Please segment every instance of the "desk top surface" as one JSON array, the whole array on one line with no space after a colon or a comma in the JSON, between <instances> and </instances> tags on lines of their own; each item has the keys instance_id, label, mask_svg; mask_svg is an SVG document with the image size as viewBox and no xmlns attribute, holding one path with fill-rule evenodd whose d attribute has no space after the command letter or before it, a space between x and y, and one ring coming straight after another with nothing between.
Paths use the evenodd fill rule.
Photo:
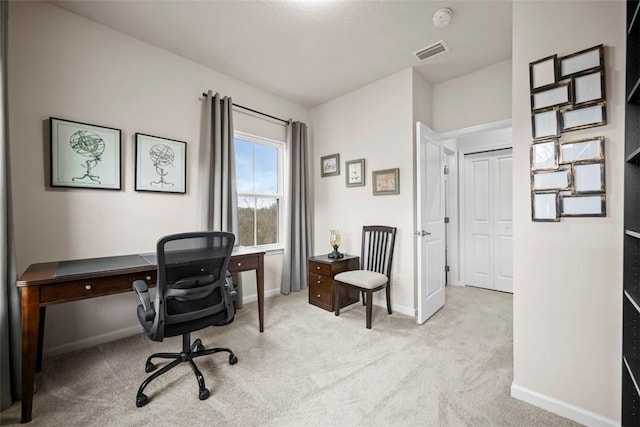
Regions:
<instances>
[{"instance_id":1,"label":"desk top surface","mask_svg":"<svg viewBox=\"0 0 640 427\"><path fill-rule=\"evenodd\" d=\"M156 270L156 253L147 253L139 254L94 258L39 263L31 264L18 279L16 283L19 287L59 282L71 279L84 279L90 277L97 277ZM264 255L265 252L257 249L245 247L235 247L232 253L232 258L256 255Z\"/></svg>"}]
</instances>

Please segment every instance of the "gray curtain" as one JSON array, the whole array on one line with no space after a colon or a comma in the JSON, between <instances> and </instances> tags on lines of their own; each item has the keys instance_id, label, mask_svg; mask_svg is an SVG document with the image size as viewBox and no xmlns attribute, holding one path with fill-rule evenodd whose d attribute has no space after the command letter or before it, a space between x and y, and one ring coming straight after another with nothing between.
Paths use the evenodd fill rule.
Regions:
<instances>
[{"instance_id":1,"label":"gray curtain","mask_svg":"<svg viewBox=\"0 0 640 427\"><path fill-rule=\"evenodd\" d=\"M285 213L285 226L287 230L285 241L281 293L289 295L292 291L299 291L308 287L307 260L311 253L312 242L309 185L307 161L307 126L303 122L290 122L287 129L287 143L289 154L288 158L290 175L288 192L288 208Z\"/></svg>"},{"instance_id":2,"label":"gray curtain","mask_svg":"<svg viewBox=\"0 0 640 427\"><path fill-rule=\"evenodd\" d=\"M231 97L225 97L221 99L219 94L212 95L212 91L208 91L206 99L206 112L207 122L204 127L208 133L205 146L205 152L201 159L204 163L200 169L208 171L205 185L204 210L205 226L207 230L232 232L238 237L237 194L236 183L232 102Z\"/></svg>"},{"instance_id":3,"label":"gray curtain","mask_svg":"<svg viewBox=\"0 0 640 427\"><path fill-rule=\"evenodd\" d=\"M205 110L205 140L202 148L200 170L205 171L203 187L205 193L203 203L204 229L211 231L225 231L233 233L238 240L238 205L235 161L233 116L232 109L233 105L231 97L221 97L217 92L214 96L210 89L206 95ZM234 279L238 294L235 303L235 308L242 308L243 304L242 279L240 274L235 274ZM235 245L240 244L237 239Z\"/></svg>"},{"instance_id":4,"label":"gray curtain","mask_svg":"<svg viewBox=\"0 0 640 427\"><path fill-rule=\"evenodd\" d=\"M0 4L0 152L0 410L4 410L21 396L21 332L20 297L16 284L16 273L11 198L10 172L9 163L8 116L7 89L7 32L8 18L7 14L8 2L3 0Z\"/></svg>"}]
</instances>

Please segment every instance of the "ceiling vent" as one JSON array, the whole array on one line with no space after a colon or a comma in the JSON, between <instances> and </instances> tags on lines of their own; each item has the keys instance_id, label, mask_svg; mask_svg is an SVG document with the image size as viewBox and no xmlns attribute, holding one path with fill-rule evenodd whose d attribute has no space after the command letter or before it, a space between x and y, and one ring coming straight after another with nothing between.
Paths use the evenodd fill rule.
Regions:
<instances>
[{"instance_id":1,"label":"ceiling vent","mask_svg":"<svg viewBox=\"0 0 640 427\"><path fill-rule=\"evenodd\" d=\"M414 54L419 60L423 61L427 59L437 55L448 51L449 50L444 41L440 41L418 51L414 52Z\"/></svg>"}]
</instances>

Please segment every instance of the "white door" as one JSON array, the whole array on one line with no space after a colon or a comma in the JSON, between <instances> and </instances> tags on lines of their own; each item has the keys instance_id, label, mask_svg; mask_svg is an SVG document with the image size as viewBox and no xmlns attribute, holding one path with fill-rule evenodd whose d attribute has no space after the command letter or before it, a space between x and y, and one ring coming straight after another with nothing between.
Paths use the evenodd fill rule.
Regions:
<instances>
[{"instance_id":1,"label":"white door","mask_svg":"<svg viewBox=\"0 0 640 427\"><path fill-rule=\"evenodd\" d=\"M464 190L465 204L465 284L507 292L513 292L512 223L512 149L506 149L489 152L465 155L465 186Z\"/></svg>"},{"instance_id":2,"label":"white door","mask_svg":"<svg viewBox=\"0 0 640 427\"><path fill-rule=\"evenodd\" d=\"M416 169L418 201L416 240L417 268L418 323L423 323L445 304L445 247L443 157L443 151L441 143L427 137L427 127L418 121L417 126L417 154Z\"/></svg>"}]
</instances>

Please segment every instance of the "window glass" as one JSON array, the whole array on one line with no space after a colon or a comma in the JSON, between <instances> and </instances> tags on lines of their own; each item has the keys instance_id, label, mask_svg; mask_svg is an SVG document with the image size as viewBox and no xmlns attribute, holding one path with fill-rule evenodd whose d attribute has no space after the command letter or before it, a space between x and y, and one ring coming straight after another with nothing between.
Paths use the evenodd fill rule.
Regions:
<instances>
[{"instance_id":1,"label":"window glass","mask_svg":"<svg viewBox=\"0 0 640 427\"><path fill-rule=\"evenodd\" d=\"M281 191L282 187L281 179L282 175L282 155L284 144L242 134L244 135L235 137L236 174L238 195L239 244L245 246L276 245L280 244L280 227L282 199Z\"/></svg>"}]
</instances>

